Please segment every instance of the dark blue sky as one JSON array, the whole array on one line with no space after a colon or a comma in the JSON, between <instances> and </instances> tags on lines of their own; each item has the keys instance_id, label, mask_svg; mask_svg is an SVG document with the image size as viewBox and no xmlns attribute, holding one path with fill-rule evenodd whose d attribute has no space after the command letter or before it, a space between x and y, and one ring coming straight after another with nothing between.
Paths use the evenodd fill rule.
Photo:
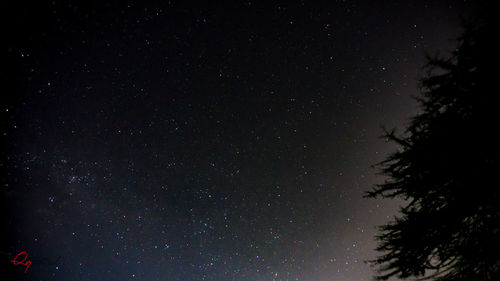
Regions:
<instances>
[{"instance_id":1,"label":"dark blue sky","mask_svg":"<svg viewBox=\"0 0 500 281\"><path fill-rule=\"evenodd\" d=\"M233 1L229 4L117 1L110 4L76 3L72 1L39 1L35 4L10 3L3 10L3 45L5 88L1 102L2 128L1 170L2 174L2 270L20 280L344 280L348 281L369 280L374 274L364 261L375 256L375 227L397 213L397 202L362 199L363 192L382 180L371 167L396 148L380 139L381 126L401 128L417 108L410 95L417 95L417 78L424 63L424 52L451 51L460 32L459 15L466 15L472 7L462 2L414 1L341 1L324 5L304 2L273 3ZM26 251L33 263L27 273L7 261L21 251Z\"/></svg>"}]
</instances>

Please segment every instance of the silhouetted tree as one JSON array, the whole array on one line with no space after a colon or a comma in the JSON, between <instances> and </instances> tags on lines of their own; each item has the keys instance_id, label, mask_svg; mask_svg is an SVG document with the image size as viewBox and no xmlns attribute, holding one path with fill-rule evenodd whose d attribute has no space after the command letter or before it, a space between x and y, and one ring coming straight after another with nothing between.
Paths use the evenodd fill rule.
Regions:
<instances>
[{"instance_id":1,"label":"silhouetted tree","mask_svg":"<svg viewBox=\"0 0 500 281\"><path fill-rule=\"evenodd\" d=\"M385 138L398 144L399 149L377 165L387 180L367 193L367 197L400 198L406 200L398 215L390 222L380 227L377 237L380 256L372 261L378 272L377 280L386 280L394 276L403 279L414 277L420 280L500 280L500 247L499 152L500 141L498 135L499 123L498 84L499 80L497 59L499 51L491 38L498 35L490 30L486 20L480 20L465 25L465 31L458 41L458 48L446 58L438 56L428 57L427 72L421 80L421 95L417 97L420 107L420 113L412 117L404 133L397 135L394 130L386 132Z\"/></svg>"}]
</instances>

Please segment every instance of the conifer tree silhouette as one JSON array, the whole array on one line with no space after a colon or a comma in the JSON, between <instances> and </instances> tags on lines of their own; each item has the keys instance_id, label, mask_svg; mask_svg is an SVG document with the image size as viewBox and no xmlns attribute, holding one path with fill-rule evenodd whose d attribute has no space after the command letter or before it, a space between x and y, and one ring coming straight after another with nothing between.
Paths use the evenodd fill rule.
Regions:
<instances>
[{"instance_id":1,"label":"conifer tree silhouette","mask_svg":"<svg viewBox=\"0 0 500 281\"><path fill-rule=\"evenodd\" d=\"M464 25L465 30L458 42L458 48L446 58L438 56L427 56L426 74L420 81L421 96L417 97L420 107L420 113L410 119L409 125L402 134L396 134L394 130L385 132L385 138L397 144L400 148L376 166L387 179L384 183L375 186L367 193L367 197L400 198L406 200L398 215L390 222L380 227L377 237L378 243L377 251L383 254L371 261L378 271L377 280L387 280L392 277L404 279L413 278L420 280L500 280L500 207L498 174L499 170L499 119L498 65L495 61L499 53L492 39L496 34L491 28L486 17Z\"/></svg>"}]
</instances>

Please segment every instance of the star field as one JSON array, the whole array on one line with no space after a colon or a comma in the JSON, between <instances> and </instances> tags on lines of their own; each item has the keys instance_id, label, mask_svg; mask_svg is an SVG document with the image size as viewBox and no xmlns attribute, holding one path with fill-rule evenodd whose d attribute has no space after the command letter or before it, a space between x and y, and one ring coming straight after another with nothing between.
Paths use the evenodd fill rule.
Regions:
<instances>
[{"instance_id":1,"label":"star field","mask_svg":"<svg viewBox=\"0 0 500 281\"><path fill-rule=\"evenodd\" d=\"M382 180L371 167L395 148L380 138L382 124L388 128L402 126L417 109L411 95L417 94L417 77L424 62L424 51L450 50L459 31L459 16L467 13L471 5L464 2L401 2L341 1L324 5L304 2L278 3L235 1L226 4L117 1L110 4L45 1L32 5L10 3L6 9L4 58L5 88L1 104L3 146L0 163L2 172L2 266L21 280L370 280L374 274L365 261L375 256L374 228L395 214L399 203L362 198L363 192ZM20 251L27 251L33 263L27 273L7 262Z\"/></svg>"}]
</instances>

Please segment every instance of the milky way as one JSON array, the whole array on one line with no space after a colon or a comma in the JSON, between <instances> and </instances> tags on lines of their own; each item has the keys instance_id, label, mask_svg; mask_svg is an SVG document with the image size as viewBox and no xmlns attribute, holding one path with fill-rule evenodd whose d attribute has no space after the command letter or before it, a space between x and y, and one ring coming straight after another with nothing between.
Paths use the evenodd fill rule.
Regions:
<instances>
[{"instance_id":1,"label":"milky way","mask_svg":"<svg viewBox=\"0 0 500 281\"><path fill-rule=\"evenodd\" d=\"M370 280L374 273L365 261L375 256L374 229L396 213L398 202L363 199L363 192L382 179L372 167L396 147L383 141L381 126L401 128L418 109L411 96L417 94L417 77L424 62L424 51L450 51L459 32L459 15L471 8L461 2L352 2L321 5L308 3L272 4L233 1L229 4L148 3L127 1L93 5L56 1L28 5L12 3L5 7L3 56L6 81L1 104L3 145L0 163L2 171L2 270L21 280ZM32 262L28 271L7 261L25 250Z\"/></svg>"}]
</instances>

